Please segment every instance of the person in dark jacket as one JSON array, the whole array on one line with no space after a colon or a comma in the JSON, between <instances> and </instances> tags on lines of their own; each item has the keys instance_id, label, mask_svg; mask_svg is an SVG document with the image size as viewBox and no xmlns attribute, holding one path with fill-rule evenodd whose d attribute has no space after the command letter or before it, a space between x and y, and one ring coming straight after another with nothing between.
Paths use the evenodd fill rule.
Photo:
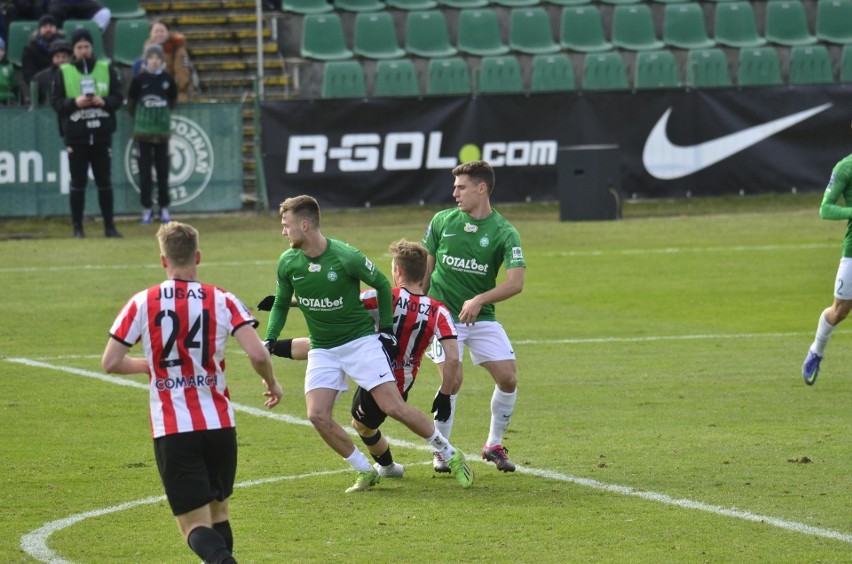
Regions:
<instances>
[{"instance_id":1,"label":"person in dark jacket","mask_svg":"<svg viewBox=\"0 0 852 564\"><path fill-rule=\"evenodd\" d=\"M116 129L116 112L123 104L123 89L118 71L107 61L98 61L94 58L92 37L86 29L80 28L73 33L71 43L73 57L71 62L63 65L55 74L51 97L52 106L58 114L60 130L67 148L70 174L70 204L74 238L84 238L83 219L88 172L90 165L98 190L98 197L106 237L121 237L114 224L113 207L113 193L111 181L112 137Z\"/></svg>"},{"instance_id":2,"label":"person in dark jacket","mask_svg":"<svg viewBox=\"0 0 852 564\"><path fill-rule=\"evenodd\" d=\"M42 70L51 67L52 56L50 50L52 44L56 41L64 40L65 36L58 28L57 20L52 16L46 13L39 21L38 29L31 34L30 40L24 48L21 62L24 81L28 86L36 74Z\"/></svg>"},{"instance_id":3,"label":"person in dark jacket","mask_svg":"<svg viewBox=\"0 0 852 564\"><path fill-rule=\"evenodd\" d=\"M68 63L73 54L70 46L66 41L59 40L52 43L50 49L52 65L51 66L38 72L32 79L32 83L36 84L36 99L37 105L41 106L49 101L55 73L63 64Z\"/></svg>"},{"instance_id":4,"label":"person in dark jacket","mask_svg":"<svg viewBox=\"0 0 852 564\"><path fill-rule=\"evenodd\" d=\"M156 171L158 190L158 203L160 210L160 222L167 223L171 220L168 207L170 202L169 183L169 148L171 112L177 104L178 88L173 76L166 72L163 49L157 44L151 44L144 50L144 64L140 73L133 77L129 88L127 110L134 119L133 136L138 145L138 155L140 198L143 209L141 224L149 224L153 221L152 182L152 162Z\"/></svg>"}]
</instances>

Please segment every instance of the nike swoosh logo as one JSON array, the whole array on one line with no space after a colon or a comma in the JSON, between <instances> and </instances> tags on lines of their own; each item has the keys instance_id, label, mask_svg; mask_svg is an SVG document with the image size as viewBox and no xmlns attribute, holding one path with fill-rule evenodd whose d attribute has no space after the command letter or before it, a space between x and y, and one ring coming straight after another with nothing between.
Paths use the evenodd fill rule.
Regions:
<instances>
[{"instance_id":1,"label":"nike swoosh logo","mask_svg":"<svg viewBox=\"0 0 852 564\"><path fill-rule=\"evenodd\" d=\"M721 137L690 146L679 146L672 143L668 138L666 131L672 108L667 109L658 121L647 138L643 152L643 165L650 175L663 181L685 177L732 156L766 139L771 136L831 107L831 102L822 105Z\"/></svg>"},{"instance_id":2,"label":"nike swoosh logo","mask_svg":"<svg viewBox=\"0 0 852 564\"><path fill-rule=\"evenodd\" d=\"M293 277L292 280L295 281L300 280L304 278L305 278L305 276L302 276L298 277Z\"/></svg>"},{"instance_id":3,"label":"nike swoosh logo","mask_svg":"<svg viewBox=\"0 0 852 564\"><path fill-rule=\"evenodd\" d=\"M457 235L454 233L448 233L444 232L442 236L445 237L449 237Z\"/></svg>"}]
</instances>

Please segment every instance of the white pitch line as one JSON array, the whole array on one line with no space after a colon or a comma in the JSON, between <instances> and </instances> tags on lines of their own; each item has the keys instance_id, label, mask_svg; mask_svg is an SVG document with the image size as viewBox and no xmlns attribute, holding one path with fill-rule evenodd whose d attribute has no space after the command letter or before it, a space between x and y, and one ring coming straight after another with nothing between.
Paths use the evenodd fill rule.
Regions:
<instances>
[{"instance_id":1,"label":"white pitch line","mask_svg":"<svg viewBox=\"0 0 852 564\"><path fill-rule=\"evenodd\" d=\"M546 470L517 466L517 472L554 480L566 482L598 490L625 495L674 506L707 512L713 514L766 524L798 533L822 537L852 544L852 534L811 526L801 523L753 513L733 508L727 508L687 499L677 499L664 494L568 475ZM160 501L165 498L161 496L129 502L108 508L82 513L48 523L21 537L21 548L37 560L54 564L73 564L60 557L47 546L47 540L51 534L85 519ZM148 389L148 385L123 378L71 367L59 366L24 358L6 358L5 361L33 367L55 370L88 377L115 384L144 389ZM258 416L306 426L312 425L307 420L233 403L235 410ZM243 486L311 476L332 474L349 470L344 469L287 477L276 477L242 483ZM385 435L391 445L431 452L430 446L393 439Z\"/></svg>"}]
</instances>

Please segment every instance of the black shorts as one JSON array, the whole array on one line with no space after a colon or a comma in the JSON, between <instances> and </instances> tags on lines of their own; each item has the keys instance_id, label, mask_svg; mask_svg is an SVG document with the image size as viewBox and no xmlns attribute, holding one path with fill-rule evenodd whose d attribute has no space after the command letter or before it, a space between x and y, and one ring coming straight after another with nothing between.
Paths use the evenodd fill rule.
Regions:
<instances>
[{"instance_id":1,"label":"black shorts","mask_svg":"<svg viewBox=\"0 0 852 564\"><path fill-rule=\"evenodd\" d=\"M354 419L369 428L374 429L378 429L388 416L379 407L375 401L371 393L358 386L354 392L351 407L351 413ZM407 401L408 391L402 393L403 401Z\"/></svg>"},{"instance_id":2,"label":"black shorts","mask_svg":"<svg viewBox=\"0 0 852 564\"><path fill-rule=\"evenodd\" d=\"M154 439L154 450L159 471L168 501L174 516L181 515L204 506L214 500L223 501L230 497L233 492L237 463L237 449L236 432L234 428L178 433Z\"/></svg>"}]
</instances>

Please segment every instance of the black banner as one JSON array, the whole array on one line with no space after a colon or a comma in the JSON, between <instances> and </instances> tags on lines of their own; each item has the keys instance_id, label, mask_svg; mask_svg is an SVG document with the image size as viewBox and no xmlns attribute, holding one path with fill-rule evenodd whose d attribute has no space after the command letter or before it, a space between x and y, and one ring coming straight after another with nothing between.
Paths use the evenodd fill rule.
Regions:
<instances>
[{"instance_id":1,"label":"black banner","mask_svg":"<svg viewBox=\"0 0 852 564\"><path fill-rule=\"evenodd\" d=\"M831 86L624 92L583 92L524 96L432 97L420 99L385 98L275 102L262 104L262 144L269 201L273 205L292 195L307 193L331 207L452 202L452 168L459 162L481 158L492 162L498 176L493 200L497 202L557 200L559 183L556 164L559 147L582 145L615 145L619 146L621 189L626 196L653 197L780 192L823 189L834 163L850 151L852 115L844 103L849 88L839 85Z\"/></svg>"}]
</instances>

